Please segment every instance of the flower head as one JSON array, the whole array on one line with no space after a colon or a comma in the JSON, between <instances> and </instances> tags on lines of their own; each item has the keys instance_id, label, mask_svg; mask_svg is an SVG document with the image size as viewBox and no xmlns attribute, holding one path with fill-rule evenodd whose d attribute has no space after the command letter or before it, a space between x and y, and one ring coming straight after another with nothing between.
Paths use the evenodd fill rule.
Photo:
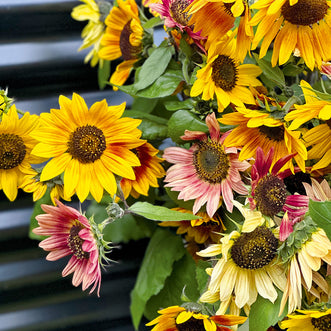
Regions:
<instances>
[{"instance_id":1,"label":"flower head","mask_svg":"<svg viewBox=\"0 0 331 331\"><path fill-rule=\"evenodd\" d=\"M7 113L10 108L12 105L14 100L12 98L7 97L8 89L4 90L2 90L0 89L0 120L2 116L2 113Z\"/></svg>"},{"instance_id":2,"label":"flower head","mask_svg":"<svg viewBox=\"0 0 331 331\"><path fill-rule=\"evenodd\" d=\"M37 143L37 141L31 137L31 132L38 127L39 119L37 115L30 115L29 113L25 113L23 117L19 119L15 105L10 107L7 113L2 113L2 119L0 123L0 189L2 189L10 201L15 200L18 190L18 188L22 183L24 176L33 174L34 170L32 169L31 164L37 164L46 160L42 157L36 157L30 153Z\"/></svg>"},{"instance_id":3,"label":"flower head","mask_svg":"<svg viewBox=\"0 0 331 331\"><path fill-rule=\"evenodd\" d=\"M128 78L135 63L140 59L143 49L142 40L144 32L142 27L136 2L133 0L118 0L117 3L118 6L114 6L111 10L105 21L107 27L104 35L101 40L102 47L99 52L100 58L111 61L121 57L125 60L117 66L115 71L110 78L110 83L114 85L123 85Z\"/></svg>"},{"instance_id":4,"label":"flower head","mask_svg":"<svg viewBox=\"0 0 331 331\"><path fill-rule=\"evenodd\" d=\"M211 331L220 331L231 330L226 328L221 325L230 326L240 324L245 322L246 317L230 315L218 315L210 316L202 313L198 311L191 310L180 306L170 306L170 307L157 311L161 315L145 325L150 326L155 325L151 331L162 331L166 330L177 331L188 331L192 330Z\"/></svg>"},{"instance_id":5,"label":"flower head","mask_svg":"<svg viewBox=\"0 0 331 331\"><path fill-rule=\"evenodd\" d=\"M331 2L327 0L318 0L314 1L310 0L281 0L277 1L271 0L260 0L252 5L252 9L258 9L251 22L252 26L259 24L254 38L252 48L256 48L260 41L263 39L260 52L260 58L264 57L271 43L274 42L272 58L271 62L274 67L278 63L281 65L287 62L294 50L297 48L309 69L313 70L315 66L321 67L322 60L326 61L331 58L331 49L325 41L331 33L331 12L330 10Z\"/></svg>"},{"instance_id":6,"label":"flower head","mask_svg":"<svg viewBox=\"0 0 331 331\"><path fill-rule=\"evenodd\" d=\"M71 100L63 96L59 96L60 109L53 109L48 113L41 114L41 127L33 132L33 137L39 140L33 151L35 155L52 158L44 167L40 177L40 181L47 181L63 173L64 194L70 198L75 192L81 201L85 200L90 192L98 203L102 197L104 188L112 196L116 193L117 187L115 175L135 180L133 166L139 166L140 162L135 153L131 150L143 144L144 140L140 140L141 132L137 127L141 121L129 118L121 118L125 108L125 103L118 106L108 106L105 100L93 104L89 109L82 97L74 93Z\"/></svg>"},{"instance_id":7,"label":"flower head","mask_svg":"<svg viewBox=\"0 0 331 331\"><path fill-rule=\"evenodd\" d=\"M167 187L171 187L173 191L179 191L178 199L191 200L195 200L193 208L193 213L198 212L201 207L206 203L206 209L209 216L212 218L218 208L222 197L227 209L232 212L233 204L233 190L240 194L247 194L247 191L243 184L239 171L246 171L250 166L248 162L238 162L237 148L227 148L223 146L224 137L220 134L220 128L214 113L206 117L206 122L209 129L209 136L203 132L186 130L182 140L196 140L189 150L178 147L170 147L165 149L163 157L166 161L176 164L168 169L165 181L168 182Z\"/></svg>"},{"instance_id":8,"label":"flower head","mask_svg":"<svg viewBox=\"0 0 331 331\"><path fill-rule=\"evenodd\" d=\"M251 64L241 64L236 54L236 47L234 37L234 32L230 35L226 35L221 42L213 44L208 50L208 55L206 65L197 72L197 79L194 83L191 89L191 96L195 97L201 94L202 100L208 100L212 99L216 96L218 107L218 111L222 112L231 102L237 106L244 106L244 103L250 104L254 104L254 98L252 92L246 87L262 85L256 77L262 73L261 69L255 65Z\"/></svg>"},{"instance_id":9,"label":"flower head","mask_svg":"<svg viewBox=\"0 0 331 331\"><path fill-rule=\"evenodd\" d=\"M46 251L50 251L46 258L48 261L54 261L66 256L71 255L70 260L61 275L64 277L74 272L72 282L74 286L78 286L82 283L82 289L85 290L91 286L90 294L97 288L98 297L99 295L101 280L101 259L104 255L103 244L97 241L96 238L101 239L96 235L98 227L90 220L73 208L65 205L56 200L57 206L41 205L42 209L47 213L36 216L39 226L32 231L36 234L49 237L40 242L39 246Z\"/></svg>"}]
</instances>

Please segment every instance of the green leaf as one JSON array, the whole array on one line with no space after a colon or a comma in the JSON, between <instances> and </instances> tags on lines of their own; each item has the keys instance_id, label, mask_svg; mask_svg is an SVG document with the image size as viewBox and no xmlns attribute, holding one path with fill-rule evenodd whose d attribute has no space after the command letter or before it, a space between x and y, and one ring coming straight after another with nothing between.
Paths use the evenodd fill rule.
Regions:
<instances>
[{"instance_id":1,"label":"green leaf","mask_svg":"<svg viewBox=\"0 0 331 331\"><path fill-rule=\"evenodd\" d=\"M171 59L173 52L173 48L168 46L166 47L160 47L156 48L143 64L137 76L137 79L134 86L137 91L142 90L149 86L158 78L164 73Z\"/></svg>"},{"instance_id":2,"label":"green leaf","mask_svg":"<svg viewBox=\"0 0 331 331\"><path fill-rule=\"evenodd\" d=\"M175 142L179 144L183 144L187 141L183 141L180 137L185 134L184 133L185 130L208 132L208 128L206 124L202 121L195 115L189 111L182 109L184 110L179 110L174 113L171 117L168 122L168 136Z\"/></svg>"},{"instance_id":3,"label":"green leaf","mask_svg":"<svg viewBox=\"0 0 331 331\"><path fill-rule=\"evenodd\" d=\"M31 217L30 221L29 236L31 239L42 240L46 238L45 236L37 235L32 232L33 229L39 226L38 222L35 217L41 214L42 214L46 213L42 210L41 206L42 204L53 205L52 201L50 197L50 191L48 188L45 194L42 198L35 202L33 211Z\"/></svg>"},{"instance_id":4,"label":"green leaf","mask_svg":"<svg viewBox=\"0 0 331 331\"><path fill-rule=\"evenodd\" d=\"M100 89L103 90L108 83L110 76L111 68L110 61L105 60L104 59L103 64L101 67L101 62L99 62L98 73L98 84Z\"/></svg>"},{"instance_id":5,"label":"green leaf","mask_svg":"<svg viewBox=\"0 0 331 331\"><path fill-rule=\"evenodd\" d=\"M143 28L145 29L149 29L155 27L155 26L163 24L163 22L159 16L158 17L154 17L150 19L145 23L143 24Z\"/></svg>"},{"instance_id":6,"label":"green leaf","mask_svg":"<svg viewBox=\"0 0 331 331\"><path fill-rule=\"evenodd\" d=\"M158 315L157 312L160 308L164 308L175 305L182 305L181 295L184 288L185 294L191 301L196 301L199 297L198 284L194 277L191 276L195 274L196 266L194 260L188 252L185 252L185 254L179 261L175 262L173 266L173 270L171 274L166 280L164 286L160 292L156 295L151 297L149 301L147 302L144 314L149 320L154 319Z\"/></svg>"},{"instance_id":7,"label":"green leaf","mask_svg":"<svg viewBox=\"0 0 331 331\"><path fill-rule=\"evenodd\" d=\"M282 70L284 75L287 76L295 77L304 71L304 67L301 67L296 65L292 63L288 63Z\"/></svg>"},{"instance_id":8,"label":"green leaf","mask_svg":"<svg viewBox=\"0 0 331 331\"><path fill-rule=\"evenodd\" d=\"M209 276L206 272L206 269L212 266L211 265L209 262L201 260L199 260L195 273L198 286L199 293L202 294L206 289L209 278Z\"/></svg>"},{"instance_id":9,"label":"green leaf","mask_svg":"<svg viewBox=\"0 0 331 331\"><path fill-rule=\"evenodd\" d=\"M266 77L277 84L281 86L285 86L286 84L284 75L282 71L278 66L272 67L271 63L267 61L264 59L259 59L257 54L253 52L256 61L258 65L261 69Z\"/></svg>"},{"instance_id":10,"label":"green leaf","mask_svg":"<svg viewBox=\"0 0 331 331\"><path fill-rule=\"evenodd\" d=\"M194 108L194 101L190 98L183 101L169 101L165 103L165 108L170 111L174 111L182 109L186 109L189 110L193 108Z\"/></svg>"},{"instance_id":11,"label":"green leaf","mask_svg":"<svg viewBox=\"0 0 331 331\"><path fill-rule=\"evenodd\" d=\"M137 202L129 207L129 211L133 213L144 217L151 220L158 221L173 221L192 220L202 218L198 216L188 213L184 213L169 209L165 207L153 205L147 202Z\"/></svg>"},{"instance_id":12,"label":"green leaf","mask_svg":"<svg viewBox=\"0 0 331 331\"><path fill-rule=\"evenodd\" d=\"M127 116L127 117L143 119L147 119L156 123L162 124L166 125L168 121L167 119L162 118L158 116L152 115L148 113L144 113L143 111L129 110L125 110L123 116L123 117Z\"/></svg>"},{"instance_id":13,"label":"green leaf","mask_svg":"<svg viewBox=\"0 0 331 331\"><path fill-rule=\"evenodd\" d=\"M144 119L138 128L142 131L142 137L143 139L152 140L159 140L167 138L167 125L161 124L158 123L150 120Z\"/></svg>"},{"instance_id":14,"label":"green leaf","mask_svg":"<svg viewBox=\"0 0 331 331\"><path fill-rule=\"evenodd\" d=\"M131 302L130 309L135 329L137 330L145 309L146 304L151 297L159 293L164 286L165 281L171 273L174 262L179 260L185 255L185 249L183 246L182 239L178 236L167 230L158 228L154 233L149 243L141 266L137 278L135 286L131 294Z\"/></svg>"},{"instance_id":15,"label":"green leaf","mask_svg":"<svg viewBox=\"0 0 331 331\"><path fill-rule=\"evenodd\" d=\"M287 309L287 305L284 309L282 315L278 317L281 299L282 297L282 292L276 288L278 296L274 304L269 300L264 298L259 295L256 301L251 307L249 318L249 330L260 331L265 331L271 326L276 325L278 321L282 320L286 315Z\"/></svg>"},{"instance_id":16,"label":"green leaf","mask_svg":"<svg viewBox=\"0 0 331 331\"><path fill-rule=\"evenodd\" d=\"M156 107L159 100L158 99L154 99L138 97L136 98L134 98L133 101L131 108L132 111L138 111L146 113L151 113L155 108Z\"/></svg>"},{"instance_id":17,"label":"green leaf","mask_svg":"<svg viewBox=\"0 0 331 331\"><path fill-rule=\"evenodd\" d=\"M309 213L314 222L321 228L323 229L330 240L331 240L331 201L328 201L322 202L310 200L309 203Z\"/></svg>"}]
</instances>

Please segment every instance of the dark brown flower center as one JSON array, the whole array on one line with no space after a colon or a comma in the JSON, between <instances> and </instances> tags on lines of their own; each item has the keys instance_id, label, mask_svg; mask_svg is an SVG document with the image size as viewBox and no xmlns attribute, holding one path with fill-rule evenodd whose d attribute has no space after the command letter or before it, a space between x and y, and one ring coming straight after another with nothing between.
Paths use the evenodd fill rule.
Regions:
<instances>
[{"instance_id":1,"label":"dark brown flower center","mask_svg":"<svg viewBox=\"0 0 331 331\"><path fill-rule=\"evenodd\" d=\"M75 225L70 229L70 233L67 240L68 245L73 254L75 255L77 259L88 259L89 257L89 253L84 251L82 248L82 245L84 241L83 239L79 237L79 233L84 227L80 225Z\"/></svg>"},{"instance_id":2,"label":"dark brown flower center","mask_svg":"<svg viewBox=\"0 0 331 331\"><path fill-rule=\"evenodd\" d=\"M219 87L226 91L231 91L236 85L238 72L237 67L233 59L225 55L219 55L214 61L211 66L212 66L212 79L217 87Z\"/></svg>"},{"instance_id":3,"label":"dark brown flower center","mask_svg":"<svg viewBox=\"0 0 331 331\"><path fill-rule=\"evenodd\" d=\"M2 133L0 136L0 169L4 169L6 170L11 169L21 164L25 157L26 153L26 147L22 138L14 134Z\"/></svg>"},{"instance_id":4,"label":"dark brown flower center","mask_svg":"<svg viewBox=\"0 0 331 331\"><path fill-rule=\"evenodd\" d=\"M284 140L284 128L283 126L271 127L265 126L263 125L259 127L259 131L269 139L275 141L280 141Z\"/></svg>"},{"instance_id":5,"label":"dark brown flower center","mask_svg":"<svg viewBox=\"0 0 331 331\"><path fill-rule=\"evenodd\" d=\"M94 126L88 125L84 125L86 126L79 127L73 132L71 134L68 143L68 151L71 156L76 159L82 163L91 163L99 159L103 153L106 148L106 140L102 130Z\"/></svg>"},{"instance_id":6,"label":"dark brown flower center","mask_svg":"<svg viewBox=\"0 0 331 331\"><path fill-rule=\"evenodd\" d=\"M331 131L331 119L330 119L326 121L326 123Z\"/></svg>"},{"instance_id":7,"label":"dark brown flower center","mask_svg":"<svg viewBox=\"0 0 331 331\"><path fill-rule=\"evenodd\" d=\"M138 58L138 57L142 50L141 45L137 46L133 46L130 42L130 36L133 31L132 30L130 25L132 20L130 20L124 27L122 31L121 32L120 39L119 43L122 56L125 61Z\"/></svg>"},{"instance_id":8,"label":"dark brown flower center","mask_svg":"<svg viewBox=\"0 0 331 331\"><path fill-rule=\"evenodd\" d=\"M254 196L255 201L258 209L262 214L269 216L273 216L277 214L282 210L286 200L287 195L285 185L283 180L271 174L269 174L264 177L260 179L255 189Z\"/></svg>"},{"instance_id":9,"label":"dark brown flower center","mask_svg":"<svg viewBox=\"0 0 331 331\"><path fill-rule=\"evenodd\" d=\"M221 181L227 177L230 166L229 160L227 155L224 151L222 146L216 142L212 141L206 142L198 142L198 149L194 152L193 157L193 162L199 178L212 184L221 183Z\"/></svg>"},{"instance_id":10,"label":"dark brown flower center","mask_svg":"<svg viewBox=\"0 0 331 331\"><path fill-rule=\"evenodd\" d=\"M316 330L324 331L328 331L331 330L331 314L330 314L317 318L311 318L311 323Z\"/></svg>"},{"instance_id":11,"label":"dark brown flower center","mask_svg":"<svg viewBox=\"0 0 331 331\"><path fill-rule=\"evenodd\" d=\"M180 331L205 331L203 320L199 319L194 319L196 318L192 317L190 319L183 323L179 324L176 323L177 330Z\"/></svg>"},{"instance_id":12,"label":"dark brown flower center","mask_svg":"<svg viewBox=\"0 0 331 331\"><path fill-rule=\"evenodd\" d=\"M184 12L186 8L190 5L191 1L187 0L175 0L171 2L170 7L170 12L171 16L174 20L176 22L182 25L183 26L187 26L190 18L187 13L188 12Z\"/></svg>"},{"instance_id":13,"label":"dark brown flower center","mask_svg":"<svg viewBox=\"0 0 331 331\"><path fill-rule=\"evenodd\" d=\"M271 231L271 230L265 227L258 227L251 232L246 233L242 233L235 241L231 249L231 256L236 265L242 268L247 269L259 269L269 264L274 258L276 254L278 246L278 241Z\"/></svg>"},{"instance_id":14,"label":"dark brown flower center","mask_svg":"<svg viewBox=\"0 0 331 331\"><path fill-rule=\"evenodd\" d=\"M291 6L289 0L281 7L281 12L284 18L289 22L295 25L299 25L308 26L318 22L324 18L327 13L329 7L326 0L299 0L295 5Z\"/></svg>"}]
</instances>

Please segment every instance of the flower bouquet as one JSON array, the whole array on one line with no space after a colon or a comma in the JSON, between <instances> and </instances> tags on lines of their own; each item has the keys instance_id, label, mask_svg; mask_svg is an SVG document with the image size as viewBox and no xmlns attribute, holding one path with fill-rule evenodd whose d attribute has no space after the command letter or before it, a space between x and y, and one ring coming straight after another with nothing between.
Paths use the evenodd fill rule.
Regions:
<instances>
[{"instance_id":1,"label":"flower bouquet","mask_svg":"<svg viewBox=\"0 0 331 331\"><path fill-rule=\"evenodd\" d=\"M19 188L34 195L35 209L31 223L31 237L41 240L39 246L49 252L47 259L51 261L70 256L62 276L73 274L72 284L102 297L102 269L112 266L111 252L120 243L149 237L148 245L131 295L131 311L133 326L137 331L142 322L152 331L221 330L331 330L330 280L331 270L331 80L331 49L329 45L331 33L331 0L289 0L144 0L139 3L133 0L102 1L83 0L72 11L72 19L88 22L82 32L83 43L80 49L90 49L84 60L98 69L99 89L110 89L130 96L131 104L108 105L105 99L88 106L80 95L73 93L72 97L59 96L59 107L37 116L17 110L6 89L0 92L0 187L11 202L15 200ZM84 202L79 211L71 206L71 200Z\"/></svg>"}]
</instances>

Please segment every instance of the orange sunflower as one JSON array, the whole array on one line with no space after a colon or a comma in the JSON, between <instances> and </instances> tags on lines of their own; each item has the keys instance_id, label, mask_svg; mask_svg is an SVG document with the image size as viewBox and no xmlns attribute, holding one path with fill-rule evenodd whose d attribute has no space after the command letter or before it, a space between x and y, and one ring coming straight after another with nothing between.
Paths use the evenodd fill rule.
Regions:
<instances>
[{"instance_id":1,"label":"orange sunflower","mask_svg":"<svg viewBox=\"0 0 331 331\"><path fill-rule=\"evenodd\" d=\"M99 52L99 57L103 59L112 61L121 57L125 60L117 66L115 71L110 78L110 83L114 85L123 85L128 78L134 65L140 58L143 48L142 44L143 30L139 16L139 12L136 2L133 0L117 0L118 7L114 6L111 10L105 21L107 28L101 40L102 47Z\"/></svg>"},{"instance_id":2,"label":"orange sunflower","mask_svg":"<svg viewBox=\"0 0 331 331\"><path fill-rule=\"evenodd\" d=\"M242 148L239 155L239 160L244 160L255 157L257 147L260 146L266 155L273 146L274 152L272 167L276 161L290 154L297 153L294 157L295 161L302 171L305 171L305 161L307 158L307 151L305 145L300 139L301 132L297 131L293 131L289 130L284 122L274 117L270 116L270 113L260 110L254 110L243 107L237 107L235 112L223 115L219 120L222 124L237 125L228 135L224 142L226 146L234 146ZM294 169L293 163L290 159L282 169L288 168Z\"/></svg>"},{"instance_id":3,"label":"orange sunflower","mask_svg":"<svg viewBox=\"0 0 331 331\"><path fill-rule=\"evenodd\" d=\"M82 96L74 93L71 100L63 96L59 97L60 109L51 109L50 113L41 114L41 127L34 131L31 135L40 142L34 147L32 154L51 159L42 170L40 180L47 181L63 173L64 191L65 196L70 197L76 193L80 201L84 201L90 193L98 203L102 199L104 189L112 196L117 192L117 186L115 175L134 180L135 176L133 167L140 165L140 161L132 149L137 148L146 141L140 140L141 132L137 127L142 121L135 119L121 117L125 109L125 102L117 106L108 106L106 100L94 103L89 110Z\"/></svg>"},{"instance_id":4,"label":"orange sunflower","mask_svg":"<svg viewBox=\"0 0 331 331\"><path fill-rule=\"evenodd\" d=\"M208 51L207 63L203 68L197 71L197 79L194 83L191 90L191 96L195 97L201 94L202 100L211 100L216 95L218 106L218 111L222 112L230 103L240 106L244 106L244 103L251 104L255 102L252 92L246 87L251 86L258 86L262 84L256 77L263 72L258 66L251 64L241 64L236 54L235 33L231 33L231 35L226 35L221 42L211 45Z\"/></svg>"},{"instance_id":5,"label":"orange sunflower","mask_svg":"<svg viewBox=\"0 0 331 331\"><path fill-rule=\"evenodd\" d=\"M125 199L131 194L134 198L138 198L140 194L147 196L150 187L159 187L157 180L158 178L162 178L166 173L160 163L164 160L157 156L158 150L156 149L150 144L146 142L142 145L134 149L133 151L137 156L140 161L141 165L133 168L136 178L135 180L124 178L121 181L121 186Z\"/></svg>"},{"instance_id":6,"label":"orange sunflower","mask_svg":"<svg viewBox=\"0 0 331 331\"><path fill-rule=\"evenodd\" d=\"M277 62L281 65L287 62L294 51L297 50L309 69L313 70L315 66L320 68L323 61L328 61L331 57L331 49L327 41L331 33L331 1L325 0L259 0L250 7L258 10L251 21L251 25L255 25L259 24L253 41L252 48L255 49L261 40L260 58L264 57L271 43L274 42L271 64L275 66Z\"/></svg>"}]
</instances>

